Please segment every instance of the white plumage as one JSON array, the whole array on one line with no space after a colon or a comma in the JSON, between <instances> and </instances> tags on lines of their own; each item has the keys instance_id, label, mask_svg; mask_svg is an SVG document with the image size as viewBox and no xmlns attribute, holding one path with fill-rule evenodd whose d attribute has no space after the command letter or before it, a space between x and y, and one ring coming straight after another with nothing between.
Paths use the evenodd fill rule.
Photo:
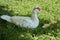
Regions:
<instances>
[{"instance_id":1,"label":"white plumage","mask_svg":"<svg viewBox=\"0 0 60 40\"><path fill-rule=\"evenodd\" d=\"M22 27L25 27L28 28L26 27L31 28L36 28L38 26L39 22L37 15L37 12L40 10L39 7L35 7L33 10L32 16L30 17L18 16L14 16L2 15L1 18L9 22L13 23Z\"/></svg>"}]
</instances>

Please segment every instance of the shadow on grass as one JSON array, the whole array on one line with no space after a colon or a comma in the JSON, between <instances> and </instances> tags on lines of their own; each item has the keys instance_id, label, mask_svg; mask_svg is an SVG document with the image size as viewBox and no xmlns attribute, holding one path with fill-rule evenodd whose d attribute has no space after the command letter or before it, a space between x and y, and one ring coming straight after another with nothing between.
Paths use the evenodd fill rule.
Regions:
<instances>
[{"instance_id":1,"label":"shadow on grass","mask_svg":"<svg viewBox=\"0 0 60 40\"><path fill-rule=\"evenodd\" d=\"M29 29L21 27L19 27L14 24L8 22L4 20L3 21L0 17L0 40L32 40L31 35L33 37L37 35L42 35L43 34L50 35L47 33L51 33L50 37L51 36L57 36L58 34L57 35L58 31L56 30L60 30L60 26L59 28L60 24L59 26L60 21L58 21L58 23L51 25L49 28L42 28L43 24L48 23L50 22L48 20L40 19L40 23L38 27L35 29ZM0 15L10 15L11 16L13 12L12 10L8 11L8 7L9 6L1 6L0 4ZM6 8L7 10L5 10ZM58 24L58 27L57 25Z\"/></svg>"},{"instance_id":2,"label":"shadow on grass","mask_svg":"<svg viewBox=\"0 0 60 40\"><path fill-rule=\"evenodd\" d=\"M7 29L8 24L10 23L0 18L0 40L5 40L5 37L8 37L6 36L8 33L8 27ZM6 5L7 6L0 5L0 16L3 15L8 15L12 16L13 11L12 10L8 10L8 6Z\"/></svg>"},{"instance_id":3,"label":"shadow on grass","mask_svg":"<svg viewBox=\"0 0 60 40\"><path fill-rule=\"evenodd\" d=\"M46 28L40 28L38 27L36 32L38 36L39 35L44 34L51 36L57 37L58 35L60 38L59 34L60 36L59 31L60 33L60 21L58 19L57 22L58 23L52 24L48 27ZM43 23L44 23L44 22L43 21ZM46 22L45 21L45 23L46 23ZM47 21L47 23L48 23L48 22Z\"/></svg>"}]
</instances>

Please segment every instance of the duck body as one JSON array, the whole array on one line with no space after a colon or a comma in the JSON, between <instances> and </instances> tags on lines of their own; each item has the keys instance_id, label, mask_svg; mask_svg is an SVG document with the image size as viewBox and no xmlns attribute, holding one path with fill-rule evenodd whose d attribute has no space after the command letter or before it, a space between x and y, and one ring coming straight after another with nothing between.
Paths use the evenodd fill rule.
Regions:
<instances>
[{"instance_id":1,"label":"duck body","mask_svg":"<svg viewBox=\"0 0 60 40\"><path fill-rule=\"evenodd\" d=\"M38 25L39 21L38 20L36 21L37 20L32 20L32 18L30 17L26 17L18 16L14 16L12 17L11 18L12 22L16 24L17 25L18 25L22 27L34 28L36 28Z\"/></svg>"}]
</instances>

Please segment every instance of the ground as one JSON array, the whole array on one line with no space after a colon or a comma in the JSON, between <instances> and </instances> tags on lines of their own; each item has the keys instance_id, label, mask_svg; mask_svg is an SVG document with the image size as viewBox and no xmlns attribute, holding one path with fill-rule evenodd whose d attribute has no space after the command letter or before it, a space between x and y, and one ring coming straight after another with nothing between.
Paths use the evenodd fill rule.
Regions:
<instances>
[{"instance_id":1,"label":"ground","mask_svg":"<svg viewBox=\"0 0 60 40\"><path fill-rule=\"evenodd\" d=\"M0 17L0 40L60 40L60 16L59 18L60 14L60 0L0 0L0 16L3 15L8 15L13 16L17 15L22 16L30 16L32 13L33 8L38 5L39 6L41 11L39 12L38 13L38 17L40 21L40 22L39 26L35 29L21 28L23 27L17 26L14 24L8 22L4 20L3 21ZM42 28L44 27L41 27L45 24L49 24L51 21L52 20L53 20L53 19L57 21L57 22L50 25L49 26L49 27ZM53 21L52 21L52 22L53 22Z\"/></svg>"}]
</instances>

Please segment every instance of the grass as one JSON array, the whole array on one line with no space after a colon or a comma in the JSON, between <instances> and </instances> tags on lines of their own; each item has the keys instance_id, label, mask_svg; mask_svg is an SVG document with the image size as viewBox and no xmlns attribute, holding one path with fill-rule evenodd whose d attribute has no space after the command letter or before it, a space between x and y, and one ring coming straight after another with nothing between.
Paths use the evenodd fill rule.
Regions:
<instances>
[{"instance_id":1,"label":"grass","mask_svg":"<svg viewBox=\"0 0 60 40\"><path fill-rule=\"evenodd\" d=\"M3 21L0 17L0 40L60 40L60 0L0 0L0 15L6 15L4 14L12 16L19 15L30 16L32 12L32 10L37 4L41 9L41 10L38 14L38 15L40 22L39 26L35 29L31 29L23 28L17 26L4 20ZM52 24L47 28L42 28L42 25L47 23L48 25L49 23L52 19L56 19L57 21L57 23Z\"/></svg>"}]
</instances>

